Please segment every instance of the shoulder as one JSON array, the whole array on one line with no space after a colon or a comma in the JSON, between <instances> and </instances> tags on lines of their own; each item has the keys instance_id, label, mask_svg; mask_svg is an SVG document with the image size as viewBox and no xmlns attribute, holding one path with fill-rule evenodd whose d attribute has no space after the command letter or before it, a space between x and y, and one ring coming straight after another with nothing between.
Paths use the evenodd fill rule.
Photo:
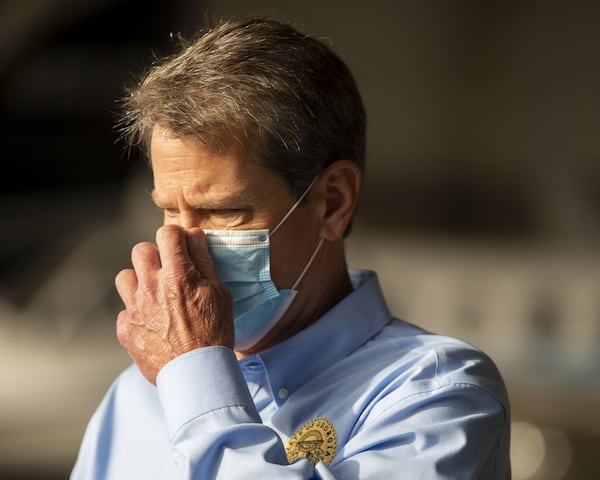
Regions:
<instances>
[{"instance_id":1,"label":"shoulder","mask_svg":"<svg viewBox=\"0 0 600 480\"><path fill-rule=\"evenodd\" d=\"M381 369L390 383L390 388L397 390L395 397L410 397L435 394L436 392L463 391L465 395L476 395L488 397L492 403L496 402L504 410L508 411L508 397L503 379L493 360L477 347L459 339L431 333L403 321L394 319L375 336L362 346L353 354L359 362L373 365L375 370Z\"/></svg>"},{"instance_id":2,"label":"shoulder","mask_svg":"<svg viewBox=\"0 0 600 480\"><path fill-rule=\"evenodd\" d=\"M109 387L95 413L93 417L100 417L105 420L110 419L121 411L128 411L132 406L136 406L136 410L145 409L155 410L159 405L155 386L145 379L135 364L132 364L120 373Z\"/></svg>"},{"instance_id":3,"label":"shoulder","mask_svg":"<svg viewBox=\"0 0 600 480\"><path fill-rule=\"evenodd\" d=\"M398 455L408 455L412 466L422 474L434 462L439 472L463 478L509 478L510 411L508 399L502 377L491 358L474 346L459 339L431 333L399 320L393 320L376 335L350 355L347 359L361 377L358 381L363 387L361 396L352 406L352 411L358 412L352 428L351 437L358 439L370 434L380 444L386 443L397 448ZM427 466L418 462L429 457ZM420 452L417 457L410 456L416 451Z\"/></svg>"},{"instance_id":4,"label":"shoulder","mask_svg":"<svg viewBox=\"0 0 600 480\"><path fill-rule=\"evenodd\" d=\"M137 432L146 429L145 425L156 424L163 417L159 399L156 391L156 387L146 380L133 363L117 377L112 384L94 413L88 425L86 435L106 444L101 450L107 451L112 450L106 445L118 444Z\"/></svg>"},{"instance_id":5,"label":"shoulder","mask_svg":"<svg viewBox=\"0 0 600 480\"><path fill-rule=\"evenodd\" d=\"M119 471L119 478L134 478L128 473L133 469L145 468L149 465L162 465L161 461L168 463L169 446L163 423L163 418L159 400L154 386L144 378L135 365L131 365L116 378L106 393L103 399L91 418L85 432L73 472L72 478L114 478L115 472ZM159 461L150 462L148 457Z\"/></svg>"},{"instance_id":6,"label":"shoulder","mask_svg":"<svg viewBox=\"0 0 600 480\"><path fill-rule=\"evenodd\" d=\"M145 379L135 364L132 364L124 369L114 380L108 391L109 394L120 394L121 392L128 391L126 393L146 391L153 388L152 384Z\"/></svg>"}]
</instances>

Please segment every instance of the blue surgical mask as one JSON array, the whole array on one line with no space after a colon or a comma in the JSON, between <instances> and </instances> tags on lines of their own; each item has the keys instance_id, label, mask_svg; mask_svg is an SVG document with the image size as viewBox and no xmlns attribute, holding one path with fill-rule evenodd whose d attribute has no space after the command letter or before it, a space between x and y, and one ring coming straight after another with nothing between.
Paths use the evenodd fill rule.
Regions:
<instances>
[{"instance_id":1,"label":"blue surgical mask","mask_svg":"<svg viewBox=\"0 0 600 480\"><path fill-rule=\"evenodd\" d=\"M275 228L270 233L268 229L254 230L205 230L209 252L213 260L219 280L231 291L233 299L233 310L235 333L235 349L242 351L253 347L277 324L289 307L297 294L296 288L315 258L322 244L322 238L291 288L278 290L272 281L270 274L270 236L274 234L301 202L312 186L314 180Z\"/></svg>"}]
</instances>

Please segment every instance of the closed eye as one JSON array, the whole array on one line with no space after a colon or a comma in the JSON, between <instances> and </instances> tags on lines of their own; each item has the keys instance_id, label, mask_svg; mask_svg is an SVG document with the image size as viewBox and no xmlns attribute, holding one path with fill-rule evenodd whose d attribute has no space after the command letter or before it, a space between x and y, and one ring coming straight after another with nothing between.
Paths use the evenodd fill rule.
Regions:
<instances>
[{"instance_id":1,"label":"closed eye","mask_svg":"<svg viewBox=\"0 0 600 480\"><path fill-rule=\"evenodd\" d=\"M165 216L169 217L170 218L174 218L178 216L179 214L179 209L165 208L160 209L164 212Z\"/></svg>"},{"instance_id":2,"label":"closed eye","mask_svg":"<svg viewBox=\"0 0 600 480\"><path fill-rule=\"evenodd\" d=\"M249 208L192 208L182 211L178 208L168 207L163 206L158 208L163 214L165 223L179 223L183 215L187 224L201 226L204 228L223 229L236 228L250 221L253 215L253 210Z\"/></svg>"},{"instance_id":3,"label":"closed eye","mask_svg":"<svg viewBox=\"0 0 600 480\"><path fill-rule=\"evenodd\" d=\"M244 208L219 208L208 210L208 217L215 226L217 228L230 228L237 227L249 221L252 217L251 210Z\"/></svg>"},{"instance_id":4,"label":"closed eye","mask_svg":"<svg viewBox=\"0 0 600 480\"><path fill-rule=\"evenodd\" d=\"M225 209L212 209L208 210L209 215L222 216L227 216L240 215L245 213L247 211L244 209L227 208Z\"/></svg>"}]
</instances>

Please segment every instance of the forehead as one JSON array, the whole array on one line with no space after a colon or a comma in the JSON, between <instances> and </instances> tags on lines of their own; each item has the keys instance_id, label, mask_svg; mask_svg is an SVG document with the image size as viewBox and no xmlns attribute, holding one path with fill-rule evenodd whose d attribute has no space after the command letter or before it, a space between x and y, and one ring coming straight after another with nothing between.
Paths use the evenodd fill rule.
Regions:
<instances>
[{"instance_id":1,"label":"forehead","mask_svg":"<svg viewBox=\"0 0 600 480\"><path fill-rule=\"evenodd\" d=\"M191 196L204 198L205 200L231 196L259 197L263 195L282 195L288 191L282 178L254 160L241 149L220 153L213 152L194 138L173 136L167 129L156 127L153 133L150 146L151 161L154 178L155 190L153 195L160 198L175 195Z\"/></svg>"}]
</instances>

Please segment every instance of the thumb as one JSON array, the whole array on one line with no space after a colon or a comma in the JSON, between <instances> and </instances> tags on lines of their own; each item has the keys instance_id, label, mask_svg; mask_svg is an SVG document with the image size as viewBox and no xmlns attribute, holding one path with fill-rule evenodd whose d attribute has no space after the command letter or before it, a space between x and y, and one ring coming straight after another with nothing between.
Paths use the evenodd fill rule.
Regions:
<instances>
[{"instance_id":1,"label":"thumb","mask_svg":"<svg viewBox=\"0 0 600 480\"><path fill-rule=\"evenodd\" d=\"M202 277L212 280L218 280L213 261L208 251L208 244L204 232L198 228L193 228L186 231L186 235L188 251L189 256L192 262Z\"/></svg>"}]
</instances>

